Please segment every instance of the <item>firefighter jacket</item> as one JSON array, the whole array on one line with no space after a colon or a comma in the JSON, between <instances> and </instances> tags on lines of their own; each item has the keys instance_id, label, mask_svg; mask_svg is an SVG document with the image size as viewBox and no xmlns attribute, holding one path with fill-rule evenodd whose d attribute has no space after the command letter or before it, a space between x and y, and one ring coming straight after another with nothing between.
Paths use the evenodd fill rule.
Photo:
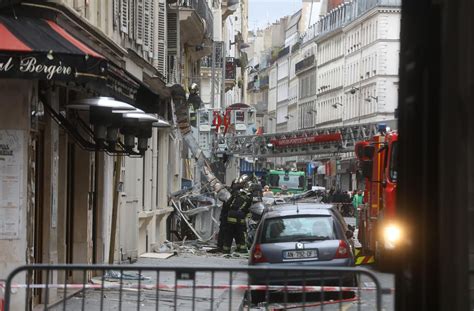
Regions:
<instances>
[{"instance_id":1,"label":"firefighter jacket","mask_svg":"<svg viewBox=\"0 0 474 311\"><path fill-rule=\"evenodd\" d=\"M227 218L227 222L230 224L245 224L245 219L249 213L249 209L253 202L251 196L250 196L243 192L239 192L231 196L231 198L225 203L228 207Z\"/></svg>"},{"instance_id":2,"label":"firefighter jacket","mask_svg":"<svg viewBox=\"0 0 474 311\"><path fill-rule=\"evenodd\" d=\"M230 208L230 205L234 197L236 197L239 193L239 191L234 190L233 192L232 190L231 196L223 203L219 219L221 223L226 222L227 220L228 213Z\"/></svg>"}]
</instances>

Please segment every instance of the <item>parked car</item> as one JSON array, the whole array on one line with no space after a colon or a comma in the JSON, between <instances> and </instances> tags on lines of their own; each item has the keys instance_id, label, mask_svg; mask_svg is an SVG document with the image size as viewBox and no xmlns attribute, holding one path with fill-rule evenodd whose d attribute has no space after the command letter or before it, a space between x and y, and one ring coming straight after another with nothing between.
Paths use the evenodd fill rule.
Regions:
<instances>
[{"instance_id":1,"label":"parked car","mask_svg":"<svg viewBox=\"0 0 474 311\"><path fill-rule=\"evenodd\" d=\"M329 209L334 217L336 217L339 221L339 222L343 227L344 232L351 231L353 235L355 227L350 225L345 221L344 217L341 213L339 207L336 203L325 203L304 199L299 199L301 200L296 200L291 203L285 202L276 202L272 205L265 206L264 213L272 211L276 211L284 209L295 209L295 204L298 204L298 207L303 209L307 208L311 209L312 208L318 208ZM353 241L352 237L348 239L353 247Z\"/></svg>"},{"instance_id":2,"label":"parked car","mask_svg":"<svg viewBox=\"0 0 474 311\"><path fill-rule=\"evenodd\" d=\"M278 205L266 210L259 224L250 253L249 265L255 266L278 265L302 267L312 266L317 267L354 267L353 233L349 228L344 219L334 206L330 204L302 203L290 204ZM283 285L321 284L330 285L357 286L357 280L353 274L339 275L326 274L322 275L313 273L304 277L300 272L291 272L266 274L265 269L260 272L253 272L250 276L250 283L254 285L264 285L268 284ZM259 301L265 293L261 291L252 292L252 298L254 302Z\"/></svg>"}]
</instances>

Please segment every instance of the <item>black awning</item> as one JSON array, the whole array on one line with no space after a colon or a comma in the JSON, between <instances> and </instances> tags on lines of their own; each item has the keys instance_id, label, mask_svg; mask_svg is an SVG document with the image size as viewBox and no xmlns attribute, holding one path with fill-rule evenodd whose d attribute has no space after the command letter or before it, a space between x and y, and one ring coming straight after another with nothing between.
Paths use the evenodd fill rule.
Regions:
<instances>
[{"instance_id":1,"label":"black awning","mask_svg":"<svg viewBox=\"0 0 474 311\"><path fill-rule=\"evenodd\" d=\"M71 35L52 20L26 17L13 17L0 15L0 78L12 78L69 81L73 80L94 79L105 80L107 76L107 63L104 57Z\"/></svg>"}]
</instances>

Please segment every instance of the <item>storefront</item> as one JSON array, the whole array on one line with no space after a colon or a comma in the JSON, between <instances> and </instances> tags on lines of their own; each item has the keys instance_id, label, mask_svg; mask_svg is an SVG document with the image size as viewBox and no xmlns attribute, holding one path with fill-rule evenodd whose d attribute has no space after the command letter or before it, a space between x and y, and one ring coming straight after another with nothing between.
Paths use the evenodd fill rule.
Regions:
<instances>
[{"instance_id":1,"label":"storefront","mask_svg":"<svg viewBox=\"0 0 474 311\"><path fill-rule=\"evenodd\" d=\"M29 263L102 263L107 261L110 248L114 185L114 165L117 154L143 155L149 145L145 140L144 150L127 150L117 141L108 142L99 141L98 127L106 128L108 136L110 124L86 110L70 109L72 103L80 99L102 96L110 96L149 112L166 113L166 109L160 105L161 97L119 66L117 62L104 56L104 46L89 45L48 17L27 15L23 16L20 9L16 16L0 15L0 107L3 112L0 116L0 184L2 195L0 202L0 249L9 251L0 253L0 279L6 278L7 274L16 267ZM79 281L82 275L54 275L55 280ZM28 303L35 304L41 303L41 292L34 293ZM33 275L34 283L43 283L45 275ZM17 306L25 303L25 297L13 296ZM134 146L138 132L133 132Z\"/></svg>"}]
</instances>

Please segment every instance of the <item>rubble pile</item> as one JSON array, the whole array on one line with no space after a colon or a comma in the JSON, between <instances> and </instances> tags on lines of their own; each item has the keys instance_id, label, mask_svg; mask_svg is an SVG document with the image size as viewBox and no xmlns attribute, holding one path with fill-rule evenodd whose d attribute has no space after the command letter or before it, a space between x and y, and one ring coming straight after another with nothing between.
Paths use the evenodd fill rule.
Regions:
<instances>
[{"instance_id":1,"label":"rubble pile","mask_svg":"<svg viewBox=\"0 0 474 311\"><path fill-rule=\"evenodd\" d=\"M186 254L190 254L200 256L225 257L235 257L244 258L248 257L244 254L240 254L236 253L231 254L213 253L212 251L216 249L216 244L212 242L204 242L197 240L184 240L176 242L164 241L160 246L155 248L154 251L158 253L174 253L178 256L185 256Z\"/></svg>"},{"instance_id":2,"label":"rubble pile","mask_svg":"<svg viewBox=\"0 0 474 311\"><path fill-rule=\"evenodd\" d=\"M219 224L219 219L222 203L219 192L215 191L215 187L210 187L210 183L196 186L190 189L184 190L171 194L170 199L170 204L175 210L172 219L172 224L174 236L172 236L178 240L188 239L191 240L197 239L201 242L208 242L214 239L218 232Z\"/></svg>"}]
</instances>

